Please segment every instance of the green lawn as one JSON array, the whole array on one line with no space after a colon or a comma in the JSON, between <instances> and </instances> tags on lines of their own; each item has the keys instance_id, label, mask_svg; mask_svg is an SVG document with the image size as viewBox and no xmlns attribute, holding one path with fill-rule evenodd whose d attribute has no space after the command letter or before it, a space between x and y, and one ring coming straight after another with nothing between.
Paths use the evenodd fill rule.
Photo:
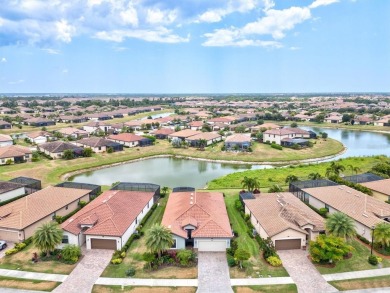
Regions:
<instances>
[{"instance_id":1,"label":"green lawn","mask_svg":"<svg viewBox=\"0 0 390 293\"><path fill-rule=\"evenodd\" d=\"M257 286L237 287L233 287L233 291L236 293L248 293L255 292L272 293L276 292L281 293L293 293L297 292L297 286L294 284L287 284L283 285L277 285Z\"/></svg>"},{"instance_id":2,"label":"green lawn","mask_svg":"<svg viewBox=\"0 0 390 293\"><path fill-rule=\"evenodd\" d=\"M365 246L358 240L355 239L350 241L350 244L353 246L354 250L352 253L352 257L349 259L342 260L336 263L336 266L332 268L316 265L318 271L322 274L329 274L346 272L353 271L368 270L377 268L377 266L374 266L368 263L368 258L370 254L370 249ZM382 266L385 267L390 267L390 260L386 259L383 259Z\"/></svg>"},{"instance_id":3,"label":"green lawn","mask_svg":"<svg viewBox=\"0 0 390 293\"><path fill-rule=\"evenodd\" d=\"M241 189L241 181L245 176L258 178L260 182L260 186L266 190L274 184L278 184L283 187L287 188L285 180L288 175L295 175L301 180L307 180L309 173L319 173L323 176L325 175L326 169L330 164L330 162L325 162L323 163L303 164L295 166L256 170L250 170L229 174L213 180L208 183L208 189L229 189L234 188ZM371 169L376 164L384 160L384 156L374 156L372 157L352 157L338 160L339 163L346 167L345 175L351 175L351 171L347 168L349 164L361 169L361 172L365 172Z\"/></svg>"},{"instance_id":4,"label":"green lawn","mask_svg":"<svg viewBox=\"0 0 390 293\"><path fill-rule=\"evenodd\" d=\"M336 288L341 291L354 290L362 289L379 288L390 287L390 278L387 274L387 276L374 277L370 278L353 279L347 280L333 281L329 282L330 284Z\"/></svg>"}]
</instances>

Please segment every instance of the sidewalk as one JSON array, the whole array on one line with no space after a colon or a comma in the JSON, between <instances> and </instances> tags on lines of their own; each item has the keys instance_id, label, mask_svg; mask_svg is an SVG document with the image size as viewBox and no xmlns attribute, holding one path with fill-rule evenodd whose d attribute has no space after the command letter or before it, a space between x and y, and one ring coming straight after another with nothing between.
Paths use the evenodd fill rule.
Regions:
<instances>
[{"instance_id":1,"label":"sidewalk","mask_svg":"<svg viewBox=\"0 0 390 293\"><path fill-rule=\"evenodd\" d=\"M38 280L49 281L60 282L64 282L68 276L69 275L53 274L42 273L32 272L22 271L16 270L0 269L0 276L25 279Z\"/></svg>"},{"instance_id":2,"label":"sidewalk","mask_svg":"<svg viewBox=\"0 0 390 293\"><path fill-rule=\"evenodd\" d=\"M323 277L327 282L332 281L344 280L349 279L368 278L373 277L390 275L390 268L384 268L380 269L367 270L359 271L349 272L333 274L328 274L322 275Z\"/></svg>"}]
</instances>

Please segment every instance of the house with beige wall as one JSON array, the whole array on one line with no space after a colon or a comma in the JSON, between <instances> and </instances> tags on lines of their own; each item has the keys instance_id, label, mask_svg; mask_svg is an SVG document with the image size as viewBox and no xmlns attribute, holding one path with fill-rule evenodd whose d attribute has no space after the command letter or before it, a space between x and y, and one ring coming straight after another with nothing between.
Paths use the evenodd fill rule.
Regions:
<instances>
[{"instance_id":1,"label":"house with beige wall","mask_svg":"<svg viewBox=\"0 0 390 293\"><path fill-rule=\"evenodd\" d=\"M89 194L91 190L57 187L50 186L5 205L0 207L0 239L13 242L20 242L32 236L37 228L43 224L53 220L55 216L64 216L77 209L80 201L88 202L90 198Z\"/></svg>"},{"instance_id":2,"label":"house with beige wall","mask_svg":"<svg viewBox=\"0 0 390 293\"><path fill-rule=\"evenodd\" d=\"M373 192L373 196L378 199L384 201L390 201L390 179L383 179L385 180L380 180L362 183L359 183L362 185L368 188Z\"/></svg>"},{"instance_id":3,"label":"house with beige wall","mask_svg":"<svg viewBox=\"0 0 390 293\"><path fill-rule=\"evenodd\" d=\"M271 238L277 250L296 249L300 249L307 246L311 240L315 240L317 236L325 230L324 219L301 201L290 192L285 192L281 193L268 193L259 195L252 199L246 199L243 201L245 206L245 214L250 215L250 220L256 231L263 239Z\"/></svg>"}]
</instances>

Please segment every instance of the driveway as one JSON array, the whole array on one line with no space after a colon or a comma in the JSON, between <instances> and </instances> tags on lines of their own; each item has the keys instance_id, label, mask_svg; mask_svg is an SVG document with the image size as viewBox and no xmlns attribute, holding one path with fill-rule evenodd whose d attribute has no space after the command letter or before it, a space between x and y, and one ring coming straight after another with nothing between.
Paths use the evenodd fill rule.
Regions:
<instances>
[{"instance_id":1,"label":"driveway","mask_svg":"<svg viewBox=\"0 0 390 293\"><path fill-rule=\"evenodd\" d=\"M338 290L326 282L322 276L317 270L307 257L308 254L307 251L301 250L279 250L278 253L283 263L283 265L297 286L299 293L329 292L337 292Z\"/></svg>"},{"instance_id":2,"label":"driveway","mask_svg":"<svg viewBox=\"0 0 390 293\"><path fill-rule=\"evenodd\" d=\"M226 252L198 252L198 288L197 293L226 293L233 292L231 287L229 271L227 263Z\"/></svg>"},{"instance_id":3,"label":"driveway","mask_svg":"<svg viewBox=\"0 0 390 293\"><path fill-rule=\"evenodd\" d=\"M15 244L16 243L11 242L7 242L7 248L4 249L0 251L0 258L3 258L5 256L5 252L10 249L14 248Z\"/></svg>"},{"instance_id":4,"label":"driveway","mask_svg":"<svg viewBox=\"0 0 390 293\"><path fill-rule=\"evenodd\" d=\"M109 263L111 259L113 252L112 250L104 250L100 249L86 250L83 246L83 257L79 264L75 268L62 284L52 291L56 293L69 293L73 292L82 293L90 293L93 286L106 267Z\"/></svg>"}]
</instances>

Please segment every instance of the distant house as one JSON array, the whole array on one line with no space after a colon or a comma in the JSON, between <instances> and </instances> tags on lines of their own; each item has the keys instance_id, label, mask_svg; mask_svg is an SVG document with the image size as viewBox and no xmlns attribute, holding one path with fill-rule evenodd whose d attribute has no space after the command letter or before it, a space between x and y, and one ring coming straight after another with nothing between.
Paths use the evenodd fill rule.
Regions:
<instances>
[{"instance_id":1,"label":"distant house","mask_svg":"<svg viewBox=\"0 0 390 293\"><path fill-rule=\"evenodd\" d=\"M83 116L61 116L58 118L58 122L67 123L82 123L87 121L87 118Z\"/></svg>"},{"instance_id":2,"label":"distant house","mask_svg":"<svg viewBox=\"0 0 390 293\"><path fill-rule=\"evenodd\" d=\"M390 179L385 179L381 180L373 181L369 182L361 183L360 184L368 188L373 192L373 196L378 199L384 201L390 201Z\"/></svg>"},{"instance_id":3,"label":"distant house","mask_svg":"<svg viewBox=\"0 0 390 293\"><path fill-rule=\"evenodd\" d=\"M0 207L0 239L12 242L19 242L31 237L37 228L44 223L50 222L57 216L64 216L77 209L79 201L89 201L89 190L78 189L57 187L48 187Z\"/></svg>"},{"instance_id":4,"label":"distant house","mask_svg":"<svg viewBox=\"0 0 390 293\"><path fill-rule=\"evenodd\" d=\"M229 125L236 121L237 119L237 117L225 116L223 117L218 117L210 119L207 120L207 123L210 124L223 123L221 124Z\"/></svg>"},{"instance_id":5,"label":"distant house","mask_svg":"<svg viewBox=\"0 0 390 293\"><path fill-rule=\"evenodd\" d=\"M360 116L353 119L355 120L355 124L364 125L372 124L373 123L373 119L369 117L365 116Z\"/></svg>"},{"instance_id":6,"label":"distant house","mask_svg":"<svg viewBox=\"0 0 390 293\"><path fill-rule=\"evenodd\" d=\"M245 214L249 215L252 224L258 234L264 239L271 238L277 250L298 249L308 246L310 240L315 240L317 236L325 231L324 219L292 194L288 192L282 193L263 193L253 199L244 200L245 210Z\"/></svg>"},{"instance_id":7,"label":"distant house","mask_svg":"<svg viewBox=\"0 0 390 293\"><path fill-rule=\"evenodd\" d=\"M199 145L200 140L205 140L207 146L218 142L222 140L222 136L220 134L212 132L204 132L199 134L191 136L185 140L187 141L185 142L189 143L189 145L194 147L198 147Z\"/></svg>"},{"instance_id":8,"label":"distant house","mask_svg":"<svg viewBox=\"0 0 390 293\"><path fill-rule=\"evenodd\" d=\"M254 133L261 131L264 131L272 129L278 129L282 128L282 127L276 124L272 123L263 123L263 124L250 127L251 132Z\"/></svg>"},{"instance_id":9,"label":"distant house","mask_svg":"<svg viewBox=\"0 0 390 293\"><path fill-rule=\"evenodd\" d=\"M123 149L123 145L107 139L96 137L90 137L88 138L84 138L75 142L75 145L80 146L86 148L90 148L96 153L107 152L109 148L111 148L113 152L120 151L124 150Z\"/></svg>"},{"instance_id":10,"label":"distant house","mask_svg":"<svg viewBox=\"0 0 390 293\"><path fill-rule=\"evenodd\" d=\"M342 122L342 118L341 114L340 116L331 115L333 116L326 117L324 120L325 122L330 123L340 123Z\"/></svg>"},{"instance_id":11,"label":"distant house","mask_svg":"<svg viewBox=\"0 0 390 293\"><path fill-rule=\"evenodd\" d=\"M244 150L248 149L251 145L251 140L250 136L243 134L234 134L232 135L227 137L224 144L226 149L229 150L236 149L240 150Z\"/></svg>"},{"instance_id":12,"label":"distant house","mask_svg":"<svg viewBox=\"0 0 390 293\"><path fill-rule=\"evenodd\" d=\"M42 144L38 146L39 151L40 151L54 159L62 158L64 153L66 150L70 150L77 156L81 156L83 151L83 148L75 145L74 144L62 141L57 141L53 142L50 142Z\"/></svg>"},{"instance_id":13,"label":"distant house","mask_svg":"<svg viewBox=\"0 0 390 293\"><path fill-rule=\"evenodd\" d=\"M304 130L299 128L283 128L279 129L272 129L268 130L263 133L263 141L266 142L274 143L280 145L289 146L294 143L294 139L300 138L304 138L308 139L311 135L310 132ZM297 139L296 143L299 144L305 142L303 141L298 141Z\"/></svg>"},{"instance_id":14,"label":"distant house","mask_svg":"<svg viewBox=\"0 0 390 293\"><path fill-rule=\"evenodd\" d=\"M171 249L183 249L189 246L196 248L200 251L226 251L230 246L230 241L233 236L222 193L218 192L196 192L187 191L183 192L172 192L169 197L162 221L162 225L170 229L174 239L174 243Z\"/></svg>"},{"instance_id":15,"label":"distant house","mask_svg":"<svg viewBox=\"0 0 390 293\"><path fill-rule=\"evenodd\" d=\"M3 134L0 134L0 147L8 146L13 145L13 140L11 136Z\"/></svg>"},{"instance_id":16,"label":"distant house","mask_svg":"<svg viewBox=\"0 0 390 293\"><path fill-rule=\"evenodd\" d=\"M68 127L67 128L63 128L56 131L57 132L63 136L63 137L68 138L78 139L88 137L89 135L89 133L87 131L76 128Z\"/></svg>"},{"instance_id":17,"label":"distant house","mask_svg":"<svg viewBox=\"0 0 390 293\"><path fill-rule=\"evenodd\" d=\"M4 120L0 120L0 129L10 129L12 128L12 124L5 121Z\"/></svg>"},{"instance_id":18,"label":"distant house","mask_svg":"<svg viewBox=\"0 0 390 293\"><path fill-rule=\"evenodd\" d=\"M4 165L8 162L15 163L22 163L27 161L31 161L32 153L32 151L28 148L17 145L9 145L11 146L0 147L0 165Z\"/></svg>"},{"instance_id":19,"label":"distant house","mask_svg":"<svg viewBox=\"0 0 390 293\"><path fill-rule=\"evenodd\" d=\"M390 126L390 117L384 117L376 121L374 121L374 125L377 126Z\"/></svg>"},{"instance_id":20,"label":"distant house","mask_svg":"<svg viewBox=\"0 0 390 293\"><path fill-rule=\"evenodd\" d=\"M125 122L124 125L133 130L140 131L138 130L145 129L152 129L153 127L156 123L156 121L152 119L144 119L142 120L136 120Z\"/></svg>"},{"instance_id":21,"label":"distant house","mask_svg":"<svg viewBox=\"0 0 390 293\"><path fill-rule=\"evenodd\" d=\"M169 135L175 132L173 129L167 128L160 128L162 129L155 130L150 133L155 136L158 139L164 139L168 138Z\"/></svg>"},{"instance_id":22,"label":"distant house","mask_svg":"<svg viewBox=\"0 0 390 293\"><path fill-rule=\"evenodd\" d=\"M24 185L22 184L6 181L0 181L0 203L23 195L26 193Z\"/></svg>"},{"instance_id":23,"label":"distant house","mask_svg":"<svg viewBox=\"0 0 390 293\"><path fill-rule=\"evenodd\" d=\"M38 127L44 127L53 125L57 124L53 121L45 118L37 117L39 118L33 118L27 119L23 122L27 125Z\"/></svg>"},{"instance_id":24,"label":"distant house","mask_svg":"<svg viewBox=\"0 0 390 293\"><path fill-rule=\"evenodd\" d=\"M110 190L105 192L66 221L61 226L64 231L62 244L72 244L80 246L86 243L86 249L104 249L121 250L131 235L133 234L143 218L154 204L154 192L115 190Z\"/></svg>"},{"instance_id":25,"label":"distant house","mask_svg":"<svg viewBox=\"0 0 390 293\"><path fill-rule=\"evenodd\" d=\"M195 135L200 134L203 132L189 129L185 129L169 134L168 137L170 139L175 139L173 138L179 139L183 141L190 137Z\"/></svg>"},{"instance_id":26,"label":"distant house","mask_svg":"<svg viewBox=\"0 0 390 293\"><path fill-rule=\"evenodd\" d=\"M142 146L140 147L152 145L153 141L148 138L147 138L130 133L119 133L121 134L107 136L107 140L108 139L121 144L127 147L129 147Z\"/></svg>"},{"instance_id":27,"label":"distant house","mask_svg":"<svg viewBox=\"0 0 390 293\"><path fill-rule=\"evenodd\" d=\"M191 130L201 130L203 126L204 122L203 124L203 121L193 121L188 124L188 125Z\"/></svg>"},{"instance_id":28,"label":"distant house","mask_svg":"<svg viewBox=\"0 0 390 293\"><path fill-rule=\"evenodd\" d=\"M86 115L86 116L88 120L97 121L103 121L112 119L112 117L104 113L99 113L95 114L90 114Z\"/></svg>"},{"instance_id":29,"label":"distant house","mask_svg":"<svg viewBox=\"0 0 390 293\"><path fill-rule=\"evenodd\" d=\"M36 145L42 144L54 139L54 136L50 133L46 131L34 131L36 132L31 132L26 134L26 138L32 142L30 143L38 144Z\"/></svg>"},{"instance_id":30,"label":"distant house","mask_svg":"<svg viewBox=\"0 0 390 293\"><path fill-rule=\"evenodd\" d=\"M6 115L8 114L12 114L16 113L16 110L10 108L4 107L0 107L0 114Z\"/></svg>"},{"instance_id":31,"label":"distant house","mask_svg":"<svg viewBox=\"0 0 390 293\"><path fill-rule=\"evenodd\" d=\"M89 134L96 133L101 131L107 134L112 127L111 125L104 122L96 121L92 121L83 126L83 130L87 131Z\"/></svg>"}]
</instances>

